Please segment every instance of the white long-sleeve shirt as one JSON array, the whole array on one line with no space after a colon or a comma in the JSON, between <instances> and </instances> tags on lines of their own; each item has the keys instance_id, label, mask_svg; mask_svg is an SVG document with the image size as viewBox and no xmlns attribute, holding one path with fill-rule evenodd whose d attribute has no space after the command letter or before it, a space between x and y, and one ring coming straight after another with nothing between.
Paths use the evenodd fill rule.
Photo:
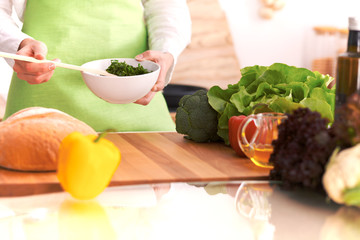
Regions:
<instances>
[{"instance_id":1,"label":"white long-sleeve shirt","mask_svg":"<svg viewBox=\"0 0 360 240\"><path fill-rule=\"evenodd\" d=\"M186 0L141 0L144 8L144 16L148 30L148 41L150 49L171 53L173 55L175 62L180 54L190 42L191 36L191 20ZM22 40L31 37L23 33L12 17L13 8L20 21L23 21L23 17L26 5L26 0L0 0L0 51L16 53ZM12 66L13 62L6 59L8 63Z\"/></svg>"}]
</instances>

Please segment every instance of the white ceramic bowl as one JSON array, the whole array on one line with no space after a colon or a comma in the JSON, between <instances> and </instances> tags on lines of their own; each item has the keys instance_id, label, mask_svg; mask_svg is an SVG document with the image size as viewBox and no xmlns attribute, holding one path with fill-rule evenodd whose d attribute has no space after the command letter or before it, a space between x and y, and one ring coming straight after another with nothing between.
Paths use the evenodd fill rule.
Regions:
<instances>
[{"instance_id":1,"label":"white ceramic bowl","mask_svg":"<svg viewBox=\"0 0 360 240\"><path fill-rule=\"evenodd\" d=\"M160 71L160 65L150 61L142 61L140 62L130 58L113 58L109 59L104 59L88 62L82 65L81 67L105 70L111 65L111 60L117 60L120 62L125 62L132 66L137 67L139 63L146 69L150 71L150 73L132 76L102 76L86 72L81 72L84 81L88 87L95 95L104 100L111 103L122 104L135 102L137 100L143 97L149 92L156 82Z\"/></svg>"}]
</instances>

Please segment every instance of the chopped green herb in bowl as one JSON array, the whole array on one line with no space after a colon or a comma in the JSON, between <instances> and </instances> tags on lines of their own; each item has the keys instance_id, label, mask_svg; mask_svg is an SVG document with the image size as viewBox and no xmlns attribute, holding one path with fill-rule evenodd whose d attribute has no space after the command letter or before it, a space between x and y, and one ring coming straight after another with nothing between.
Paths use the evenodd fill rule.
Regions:
<instances>
[{"instance_id":1,"label":"chopped green herb in bowl","mask_svg":"<svg viewBox=\"0 0 360 240\"><path fill-rule=\"evenodd\" d=\"M160 65L152 61L145 60L140 62L132 58L110 58L106 59L100 59L88 62L82 65L82 67L87 68L106 70L115 76L105 76L84 71L81 72L84 81L88 88L98 97L110 103L123 104L132 103L149 93L157 80L160 72Z\"/></svg>"},{"instance_id":2,"label":"chopped green herb in bowl","mask_svg":"<svg viewBox=\"0 0 360 240\"><path fill-rule=\"evenodd\" d=\"M151 72L146 69L145 69L139 62L137 67L135 67L126 63L125 61L121 62L120 62L117 60L111 60L111 65L105 70L108 72L115 75L120 76L131 76L145 74Z\"/></svg>"}]
</instances>

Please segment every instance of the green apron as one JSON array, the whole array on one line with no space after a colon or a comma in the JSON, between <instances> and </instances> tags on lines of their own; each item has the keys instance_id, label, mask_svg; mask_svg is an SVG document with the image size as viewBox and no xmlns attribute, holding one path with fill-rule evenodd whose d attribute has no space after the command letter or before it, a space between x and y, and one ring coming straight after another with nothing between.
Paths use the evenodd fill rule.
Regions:
<instances>
[{"instance_id":1,"label":"green apron","mask_svg":"<svg viewBox=\"0 0 360 240\"><path fill-rule=\"evenodd\" d=\"M47 59L60 58L62 62L79 65L92 60L108 58L132 58L148 49L146 28L143 18L143 9L140 0L108 0L104 2L96 0L28 0L24 17L23 31L37 40L44 42L48 48ZM95 96L86 86L79 71L60 68L56 68L53 77L46 83L31 85L25 81L18 79L15 72L12 80L8 95L5 118L21 109L34 106L38 106L59 109L86 123L99 132L109 129L113 129L117 131L175 131L175 127L170 115L162 93L157 93L149 105L145 106L137 104L111 104Z\"/></svg>"}]
</instances>

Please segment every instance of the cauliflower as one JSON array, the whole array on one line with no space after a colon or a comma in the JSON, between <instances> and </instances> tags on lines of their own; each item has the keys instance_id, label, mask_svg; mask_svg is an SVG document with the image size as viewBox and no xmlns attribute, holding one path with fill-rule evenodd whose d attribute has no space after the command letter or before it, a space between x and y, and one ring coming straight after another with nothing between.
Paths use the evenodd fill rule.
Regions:
<instances>
[{"instance_id":1,"label":"cauliflower","mask_svg":"<svg viewBox=\"0 0 360 240\"><path fill-rule=\"evenodd\" d=\"M360 206L360 143L354 146L346 149L339 152L339 148L335 150L326 167L326 169L322 179L324 187L328 195L331 199L337 203L342 204Z\"/></svg>"},{"instance_id":2,"label":"cauliflower","mask_svg":"<svg viewBox=\"0 0 360 240\"><path fill-rule=\"evenodd\" d=\"M217 112L208 104L207 90L197 90L194 94L190 95L186 95L181 98L179 102L179 106L176 111L175 119L176 127L176 132L186 135L185 138L190 139L196 142L202 142L215 141L219 140L219 136L217 134L217 126L218 122L217 117Z\"/></svg>"}]
</instances>

